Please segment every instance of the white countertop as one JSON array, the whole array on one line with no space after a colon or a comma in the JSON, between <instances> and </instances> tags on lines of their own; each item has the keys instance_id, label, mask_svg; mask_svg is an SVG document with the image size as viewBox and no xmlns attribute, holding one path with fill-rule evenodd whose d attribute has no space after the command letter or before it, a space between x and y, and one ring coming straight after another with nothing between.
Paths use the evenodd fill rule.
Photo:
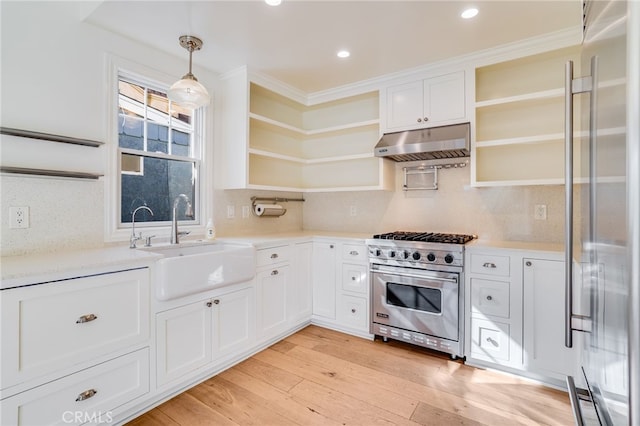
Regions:
<instances>
[{"instance_id":1,"label":"white countertop","mask_svg":"<svg viewBox=\"0 0 640 426\"><path fill-rule=\"evenodd\" d=\"M95 274L119 268L129 268L149 266L163 256L143 249L129 249L125 242L98 248L4 257L0 258L1 289L52 281L78 276ZM361 243L373 235L368 233L333 232L329 231L299 231L293 232L238 236L228 236L215 240L251 244L258 248L299 241L310 241L314 238L328 238L334 240L356 240ZM541 251L561 254L564 249L562 244L475 240L465 246L470 250L486 248L531 251ZM210 243L202 240L185 240L183 244L204 244Z\"/></svg>"}]
</instances>

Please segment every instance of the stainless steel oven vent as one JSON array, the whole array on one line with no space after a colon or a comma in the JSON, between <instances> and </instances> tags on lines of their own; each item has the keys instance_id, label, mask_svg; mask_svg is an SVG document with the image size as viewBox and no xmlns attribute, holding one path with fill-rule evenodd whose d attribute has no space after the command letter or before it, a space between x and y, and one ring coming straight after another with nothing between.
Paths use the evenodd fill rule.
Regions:
<instances>
[{"instance_id":1,"label":"stainless steel oven vent","mask_svg":"<svg viewBox=\"0 0 640 426\"><path fill-rule=\"evenodd\" d=\"M470 128L469 123L413 130L384 134L374 149L375 156L389 158L397 162L412 161L439 160L457 160L470 156Z\"/></svg>"}]
</instances>

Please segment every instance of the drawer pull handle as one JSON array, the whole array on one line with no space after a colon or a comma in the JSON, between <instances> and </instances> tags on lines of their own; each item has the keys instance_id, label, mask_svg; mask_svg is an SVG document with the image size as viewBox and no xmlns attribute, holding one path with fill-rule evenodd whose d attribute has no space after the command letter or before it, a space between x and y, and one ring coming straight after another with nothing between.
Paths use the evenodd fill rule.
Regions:
<instances>
[{"instance_id":1,"label":"drawer pull handle","mask_svg":"<svg viewBox=\"0 0 640 426\"><path fill-rule=\"evenodd\" d=\"M497 267L495 263L487 262L483 264L483 267L488 268L495 269Z\"/></svg>"},{"instance_id":2,"label":"drawer pull handle","mask_svg":"<svg viewBox=\"0 0 640 426\"><path fill-rule=\"evenodd\" d=\"M486 298L486 300L490 301L492 300L492 296L491 295L487 295Z\"/></svg>"},{"instance_id":3,"label":"drawer pull handle","mask_svg":"<svg viewBox=\"0 0 640 426\"><path fill-rule=\"evenodd\" d=\"M489 337L485 340L494 346L495 347L499 347L499 345L497 341Z\"/></svg>"},{"instance_id":4,"label":"drawer pull handle","mask_svg":"<svg viewBox=\"0 0 640 426\"><path fill-rule=\"evenodd\" d=\"M359 255L358 251L354 250L353 250L349 252L350 255L357 256Z\"/></svg>"},{"instance_id":5,"label":"drawer pull handle","mask_svg":"<svg viewBox=\"0 0 640 426\"><path fill-rule=\"evenodd\" d=\"M271 273L271 275L278 275L279 271L278 273L278 270L273 270Z\"/></svg>"},{"instance_id":6,"label":"drawer pull handle","mask_svg":"<svg viewBox=\"0 0 640 426\"><path fill-rule=\"evenodd\" d=\"M278 254L276 253L272 253L274 254L271 254L270 258L273 259L274 259L278 258Z\"/></svg>"},{"instance_id":7,"label":"drawer pull handle","mask_svg":"<svg viewBox=\"0 0 640 426\"><path fill-rule=\"evenodd\" d=\"M94 314L88 314L79 317L76 322L78 324L90 322L96 320L98 317Z\"/></svg>"},{"instance_id":8,"label":"drawer pull handle","mask_svg":"<svg viewBox=\"0 0 640 426\"><path fill-rule=\"evenodd\" d=\"M76 399L77 402L86 400L90 398L91 398L97 394L97 391L94 389L89 389L79 394L77 398Z\"/></svg>"}]
</instances>

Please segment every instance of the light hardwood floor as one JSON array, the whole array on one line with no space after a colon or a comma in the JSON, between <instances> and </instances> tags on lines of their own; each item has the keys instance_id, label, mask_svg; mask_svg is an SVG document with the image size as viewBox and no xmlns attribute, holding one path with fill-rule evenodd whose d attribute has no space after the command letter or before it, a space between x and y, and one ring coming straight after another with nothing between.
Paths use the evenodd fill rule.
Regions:
<instances>
[{"instance_id":1,"label":"light hardwood floor","mask_svg":"<svg viewBox=\"0 0 640 426\"><path fill-rule=\"evenodd\" d=\"M195 426L200 425L452 425L573 425L568 394L508 375L474 368L427 350L398 342L370 341L315 326L310 326L157 407L129 423L130 426L171 425Z\"/></svg>"}]
</instances>

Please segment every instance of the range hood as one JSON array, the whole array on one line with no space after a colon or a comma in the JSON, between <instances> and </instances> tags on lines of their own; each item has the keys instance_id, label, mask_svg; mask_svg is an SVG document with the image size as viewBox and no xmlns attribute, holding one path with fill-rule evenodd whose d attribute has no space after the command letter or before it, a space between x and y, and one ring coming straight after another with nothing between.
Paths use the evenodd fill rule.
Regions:
<instances>
[{"instance_id":1,"label":"range hood","mask_svg":"<svg viewBox=\"0 0 640 426\"><path fill-rule=\"evenodd\" d=\"M384 134L374 149L375 156L389 158L398 162L420 160L454 160L470 156L470 127L469 123L404 131Z\"/></svg>"}]
</instances>

